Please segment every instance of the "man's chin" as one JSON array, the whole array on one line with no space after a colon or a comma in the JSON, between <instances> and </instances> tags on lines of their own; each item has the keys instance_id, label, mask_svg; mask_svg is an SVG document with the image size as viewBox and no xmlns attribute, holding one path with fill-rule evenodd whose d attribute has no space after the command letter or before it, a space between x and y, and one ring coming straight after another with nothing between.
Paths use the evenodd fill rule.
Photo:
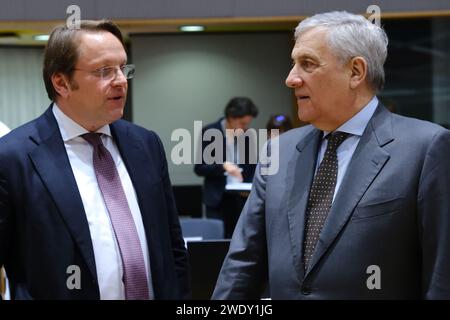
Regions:
<instances>
[{"instance_id":1,"label":"man's chin","mask_svg":"<svg viewBox=\"0 0 450 320\"><path fill-rule=\"evenodd\" d=\"M121 108L114 108L113 110L109 110L108 118L109 122L110 123L114 122L122 118L123 116L123 112L124 108L123 107Z\"/></svg>"},{"instance_id":2,"label":"man's chin","mask_svg":"<svg viewBox=\"0 0 450 320\"><path fill-rule=\"evenodd\" d=\"M314 118L310 113L306 112L303 111L303 112L299 110L298 113L298 117L300 121L310 123Z\"/></svg>"}]
</instances>

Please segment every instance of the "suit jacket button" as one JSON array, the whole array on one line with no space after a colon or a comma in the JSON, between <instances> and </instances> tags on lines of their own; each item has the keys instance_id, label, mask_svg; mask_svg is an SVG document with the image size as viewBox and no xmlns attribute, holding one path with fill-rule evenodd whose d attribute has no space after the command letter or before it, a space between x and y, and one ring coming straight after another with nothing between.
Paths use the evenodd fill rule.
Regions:
<instances>
[{"instance_id":1,"label":"suit jacket button","mask_svg":"<svg viewBox=\"0 0 450 320\"><path fill-rule=\"evenodd\" d=\"M301 292L303 295L307 295L311 294L311 288L308 286L304 286L303 288L302 286Z\"/></svg>"}]
</instances>

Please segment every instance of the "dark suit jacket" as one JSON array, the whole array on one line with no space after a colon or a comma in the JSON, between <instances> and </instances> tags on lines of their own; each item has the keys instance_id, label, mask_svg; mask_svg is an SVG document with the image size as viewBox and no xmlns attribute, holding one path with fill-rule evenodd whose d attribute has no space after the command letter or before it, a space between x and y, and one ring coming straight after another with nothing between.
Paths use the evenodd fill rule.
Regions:
<instances>
[{"instance_id":1,"label":"dark suit jacket","mask_svg":"<svg viewBox=\"0 0 450 320\"><path fill-rule=\"evenodd\" d=\"M194 169L195 173L200 176L204 176L203 200L207 207L218 207L221 202L225 191L226 177L224 174L223 164L226 159L226 137L223 132L223 156L222 163L216 164L206 164L203 158L201 164L195 164ZM237 165L244 170L242 172L244 182L252 182L256 164L249 163L249 145L248 140L246 140L245 149L245 163ZM202 138L206 130L213 129L222 131L221 121L224 119L222 118L217 121L204 127L202 130ZM214 142L216 140L206 141L202 140L202 156L206 147Z\"/></svg>"},{"instance_id":2,"label":"dark suit jacket","mask_svg":"<svg viewBox=\"0 0 450 320\"><path fill-rule=\"evenodd\" d=\"M216 299L233 299L258 298L268 279L270 289L270 296L274 299L450 299L450 132L437 125L393 114L380 105L367 126L355 151L320 236L310 267L305 274L302 263L305 211L315 168L321 131L311 126L288 131L279 137L279 169L277 174L263 176L257 167L252 191L238 223L213 296ZM368 289L367 282L372 275L379 275L381 289ZM369 269L373 265L380 267L380 273L375 274Z\"/></svg>"},{"instance_id":3,"label":"dark suit jacket","mask_svg":"<svg viewBox=\"0 0 450 320\"><path fill-rule=\"evenodd\" d=\"M93 249L87 220L82 202L58 126L50 107L41 117L15 130L0 140L0 265L4 264L10 281L12 299L100 299ZM181 299L189 296L188 262L169 179L163 146L155 133L122 120L111 124L111 130L136 191L148 244L155 299ZM66 283L69 276L66 272L69 265L78 265L81 271L81 289L68 290Z\"/></svg>"}]
</instances>

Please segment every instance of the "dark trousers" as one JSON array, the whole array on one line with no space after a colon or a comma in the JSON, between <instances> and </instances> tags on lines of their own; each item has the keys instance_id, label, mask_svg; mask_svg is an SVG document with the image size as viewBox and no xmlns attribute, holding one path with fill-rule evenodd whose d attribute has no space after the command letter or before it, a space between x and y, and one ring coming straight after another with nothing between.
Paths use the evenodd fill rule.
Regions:
<instances>
[{"instance_id":1,"label":"dark trousers","mask_svg":"<svg viewBox=\"0 0 450 320\"><path fill-rule=\"evenodd\" d=\"M207 218L221 219L224 223L225 231L225 238L231 238L235 227L246 200L246 198L241 196L237 193L225 193L219 206L217 207L212 207L206 206L206 214Z\"/></svg>"}]
</instances>

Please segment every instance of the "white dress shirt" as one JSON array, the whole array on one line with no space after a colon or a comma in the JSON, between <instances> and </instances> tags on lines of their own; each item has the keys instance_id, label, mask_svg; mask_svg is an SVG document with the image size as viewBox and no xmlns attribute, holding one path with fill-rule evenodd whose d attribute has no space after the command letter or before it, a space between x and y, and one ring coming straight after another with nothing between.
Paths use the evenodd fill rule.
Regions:
<instances>
[{"instance_id":1,"label":"white dress shirt","mask_svg":"<svg viewBox=\"0 0 450 320\"><path fill-rule=\"evenodd\" d=\"M123 267L117 240L115 236L109 214L98 184L93 166L93 147L79 135L89 132L75 122L61 111L57 105L53 103L53 113L57 121L83 204L90 231L95 259L100 295L101 300L121 300L125 299L124 285L122 280L123 276ZM112 138L109 125L105 126L96 131L102 133L101 140L111 154L117 168L136 227L140 242L146 268L150 294L150 298L154 297L151 282L151 276L148 249L144 227L134 188L126 168L117 147Z\"/></svg>"},{"instance_id":2,"label":"white dress shirt","mask_svg":"<svg viewBox=\"0 0 450 320\"><path fill-rule=\"evenodd\" d=\"M6 125L1 122L0 123L0 137L1 137L6 134L10 132L10 130Z\"/></svg>"},{"instance_id":3,"label":"white dress shirt","mask_svg":"<svg viewBox=\"0 0 450 320\"><path fill-rule=\"evenodd\" d=\"M333 197L333 202L339 189L352 157L357 147L361 137L369 121L372 117L378 104L378 100L376 96L374 96L369 103L350 119L334 131L346 132L350 134L337 149L338 169L337 181ZM325 137L331 132L324 131L323 134L322 141L317 160L316 169L316 173L325 153L328 141Z\"/></svg>"},{"instance_id":4,"label":"white dress shirt","mask_svg":"<svg viewBox=\"0 0 450 320\"><path fill-rule=\"evenodd\" d=\"M237 138L234 133L227 132L226 125L226 119L224 118L221 122L222 133L225 137L225 158L227 162L230 162L238 166L239 161L239 149L237 143ZM237 177L230 175L226 172L224 172L226 179L226 184L229 185L240 183L242 182ZM241 174L242 172L242 168L240 168Z\"/></svg>"}]
</instances>

